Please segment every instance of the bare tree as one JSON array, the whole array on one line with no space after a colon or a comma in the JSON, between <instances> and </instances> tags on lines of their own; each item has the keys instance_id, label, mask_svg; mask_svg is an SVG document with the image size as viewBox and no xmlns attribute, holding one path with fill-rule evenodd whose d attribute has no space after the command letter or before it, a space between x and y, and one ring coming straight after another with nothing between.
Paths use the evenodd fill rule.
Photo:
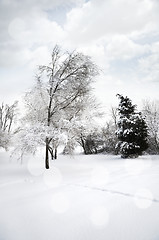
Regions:
<instances>
[{"instance_id":1,"label":"bare tree","mask_svg":"<svg viewBox=\"0 0 159 240\"><path fill-rule=\"evenodd\" d=\"M12 105L8 106L10 105L1 103L3 104L0 107L0 146L6 148L7 148L8 144L10 140L10 134L13 124L14 118L15 120L17 106L18 102L16 100Z\"/></svg>"},{"instance_id":2,"label":"bare tree","mask_svg":"<svg viewBox=\"0 0 159 240\"><path fill-rule=\"evenodd\" d=\"M117 128L118 114L118 110L117 107L112 106L110 112L111 118L114 124L115 128L116 130Z\"/></svg>"},{"instance_id":3,"label":"bare tree","mask_svg":"<svg viewBox=\"0 0 159 240\"><path fill-rule=\"evenodd\" d=\"M154 101L144 100L143 103L143 109L142 111L145 117L146 122L148 127L148 131L149 135L148 134L149 147L149 151L152 153L159 153L159 101Z\"/></svg>"},{"instance_id":4,"label":"bare tree","mask_svg":"<svg viewBox=\"0 0 159 240\"><path fill-rule=\"evenodd\" d=\"M71 53L62 51L59 46L56 45L52 52L51 59L51 63L47 65L39 66L39 70L36 78L36 82L35 86L31 91L26 94L25 99L26 104L27 108L27 112L25 118L33 124L40 123L45 127L46 136L45 137L45 146L46 150L45 159L45 166L48 170L49 166L49 154L51 154L51 157L57 157L57 148L58 136L62 131L67 129L67 124L71 119L73 117L72 112L73 108L79 104L82 98L89 94L91 90L91 86L92 78L98 74L98 70L96 65L91 61L90 57L84 55L75 51ZM57 133L57 135L51 134L53 128ZM81 108L76 108L76 111L80 112L84 109ZM55 152L55 155L52 153Z\"/></svg>"}]
</instances>

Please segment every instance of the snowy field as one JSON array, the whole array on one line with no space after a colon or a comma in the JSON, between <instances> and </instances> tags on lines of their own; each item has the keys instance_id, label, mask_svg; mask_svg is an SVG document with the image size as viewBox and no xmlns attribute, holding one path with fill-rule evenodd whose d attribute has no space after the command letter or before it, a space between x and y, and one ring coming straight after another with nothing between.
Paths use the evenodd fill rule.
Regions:
<instances>
[{"instance_id":1,"label":"snowy field","mask_svg":"<svg viewBox=\"0 0 159 240\"><path fill-rule=\"evenodd\" d=\"M57 161L51 161L51 170L44 170L43 155L41 151L36 157L29 156L25 157L22 165L14 158L10 158L8 153L1 151L0 154L0 240L159 240L159 156L143 156L137 159L126 160L122 159L118 156L104 155L78 155L71 157L60 155Z\"/></svg>"}]
</instances>

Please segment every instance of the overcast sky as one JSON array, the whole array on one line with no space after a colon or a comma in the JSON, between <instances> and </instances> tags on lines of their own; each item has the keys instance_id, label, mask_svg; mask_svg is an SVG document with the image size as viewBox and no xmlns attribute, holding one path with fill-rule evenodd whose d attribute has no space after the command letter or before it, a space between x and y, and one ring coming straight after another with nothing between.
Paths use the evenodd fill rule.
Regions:
<instances>
[{"instance_id":1,"label":"overcast sky","mask_svg":"<svg viewBox=\"0 0 159 240\"><path fill-rule=\"evenodd\" d=\"M71 50L75 49L91 56L102 70L102 74L98 78L95 87L95 93L100 101L107 107L116 102L116 93L127 95L132 99L135 104L146 98L153 99L159 99L159 27L159 0L71 0L0 0L0 102L4 101L10 103L17 99L33 85L36 66L40 64L47 64L53 47L57 43L67 50Z\"/></svg>"}]
</instances>

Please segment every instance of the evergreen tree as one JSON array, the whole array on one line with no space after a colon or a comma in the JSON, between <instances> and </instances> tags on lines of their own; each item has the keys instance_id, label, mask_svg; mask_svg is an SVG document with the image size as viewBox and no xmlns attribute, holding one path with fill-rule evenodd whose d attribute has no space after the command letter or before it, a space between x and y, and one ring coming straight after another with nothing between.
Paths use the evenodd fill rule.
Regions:
<instances>
[{"instance_id":1,"label":"evergreen tree","mask_svg":"<svg viewBox=\"0 0 159 240\"><path fill-rule=\"evenodd\" d=\"M122 97L124 96L118 94L117 96L119 97L120 101L118 109L119 114L119 118L118 125L117 123L118 128L116 132L119 141L117 144L116 148L120 151L121 155L121 157L125 158L130 157L137 157L142 154L142 152L146 150L148 146L147 141L147 134L148 136L147 129L147 125L140 112L136 112L136 105L133 105L131 101L128 97Z\"/></svg>"}]
</instances>

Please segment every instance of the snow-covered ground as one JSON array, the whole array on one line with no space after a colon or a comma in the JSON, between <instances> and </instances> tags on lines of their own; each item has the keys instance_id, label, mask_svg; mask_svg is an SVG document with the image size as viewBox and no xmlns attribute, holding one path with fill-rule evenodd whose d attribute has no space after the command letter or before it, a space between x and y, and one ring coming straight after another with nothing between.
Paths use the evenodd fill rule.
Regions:
<instances>
[{"instance_id":1,"label":"snow-covered ground","mask_svg":"<svg viewBox=\"0 0 159 240\"><path fill-rule=\"evenodd\" d=\"M51 162L51 170L44 170L43 153L41 152L35 157L29 156L25 157L23 165L17 162L15 158L9 158L9 154L2 151L0 153L0 240L159 240L159 156L143 156L137 159L123 160L120 156L102 155L78 155L71 157L60 155L58 160Z\"/></svg>"}]
</instances>

